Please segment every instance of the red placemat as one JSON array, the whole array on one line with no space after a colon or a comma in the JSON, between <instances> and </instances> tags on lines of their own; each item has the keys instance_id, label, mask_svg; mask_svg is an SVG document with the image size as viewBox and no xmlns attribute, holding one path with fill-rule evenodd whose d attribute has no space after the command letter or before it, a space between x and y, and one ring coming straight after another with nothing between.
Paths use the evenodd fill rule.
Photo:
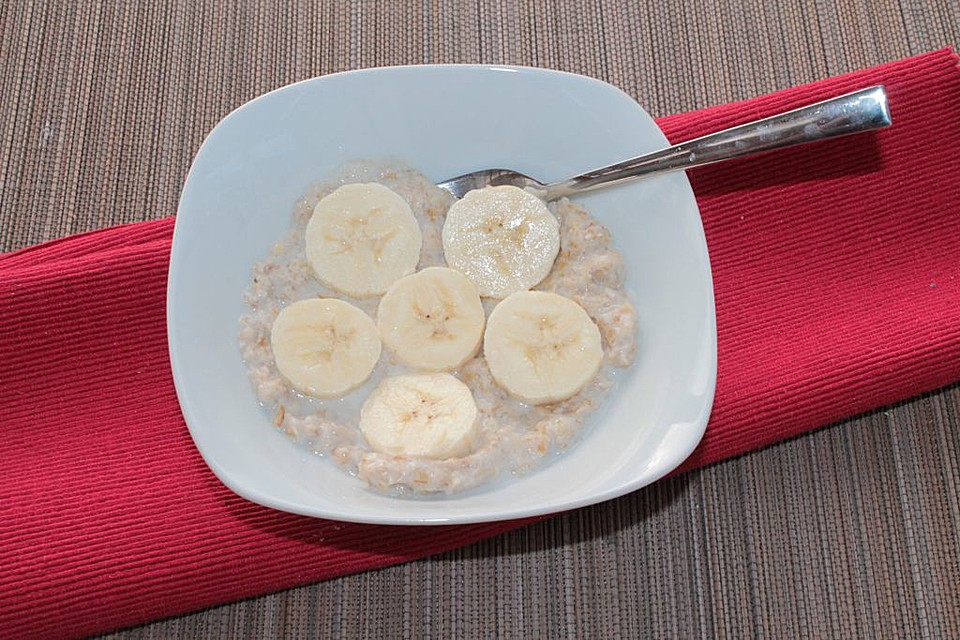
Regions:
<instances>
[{"instance_id":1,"label":"red placemat","mask_svg":"<svg viewBox=\"0 0 960 640\"><path fill-rule=\"evenodd\" d=\"M81 235L0 256L0 375L3 448L0 454L0 638L89 634L443 551L519 526L517 522L437 528L384 527L327 522L273 511L236 498L207 470L188 435L174 394L165 339L165 286L172 218ZM888 87L895 126L880 132L698 170L692 177L707 232L715 282L719 344L719 377L714 411L704 442L682 468L689 470L960 379L960 160L960 72L956 55L943 50L743 102L660 119L659 123L672 140L684 139L881 82Z\"/></svg>"}]
</instances>

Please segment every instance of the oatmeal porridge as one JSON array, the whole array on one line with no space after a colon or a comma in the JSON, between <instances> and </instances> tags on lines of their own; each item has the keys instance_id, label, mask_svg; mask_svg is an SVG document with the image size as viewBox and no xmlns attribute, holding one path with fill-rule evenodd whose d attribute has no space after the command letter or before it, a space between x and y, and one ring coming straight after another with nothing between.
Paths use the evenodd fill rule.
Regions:
<instances>
[{"instance_id":1,"label":"oatmeal porridge","mask_svg":"<svg viewBox=\"0 0 960 640\"><path fill-rule=\"evenodd\" d=\"M408 357L401 359L386 340L382 353L372 352L370 377L339 397L316 397L294 385L281 373L270 335L281 311L297 302L317 298L345 300L375 321L383 294L365 292L357 298L320 281L309 261L304 239L318 203L343 185L377 182L408 203L423 239L416 274L432 267L446 267L442 234L445 218L455 199L414 170L397 164L353 163L317 186L296 205L290 230L252 270L252 279L244 297L247 311L240 320L239 337L242 355L258 397L277 429L318 455L331 460L376 490L398 495L460 492L509 474L521 474L569 446L612 389L616 370L633 364L636 348L636 313L624 287L623 256L615 249L609 232L582 207L565 199L548 206L559 225L559 247L548 273L532 289L568 299L583 309L599 335L598 365L571 396L558 401L524 402L506 389L478 345L448 372L468 389L476 408L468 445L443 458L375 450L360 431L361 407L387 381L412 373ZM500 300L482 298L483 313L488 319Z\"/></svg>"}]
</instances>

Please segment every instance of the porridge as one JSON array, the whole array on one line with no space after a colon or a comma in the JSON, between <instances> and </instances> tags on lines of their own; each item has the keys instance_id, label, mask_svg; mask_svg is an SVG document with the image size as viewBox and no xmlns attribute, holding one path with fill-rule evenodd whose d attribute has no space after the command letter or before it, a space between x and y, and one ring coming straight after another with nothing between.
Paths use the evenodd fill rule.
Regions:
<instances>
[{"instance_id":1,"label":"porridge","mask_svg":"<svg viewBox=\"0 0 960 640\"><path fill-rule=\"evenodd\" d=\"M623 257L614 249L609 232L580 206L565 199L549 205L550 216L532 213L510 240L537 242L550 257L546 268L536 263L533 291L525 291L531 278L511 289L499 283L493 297L478 297L487 282L464 269L446 268L457 239L466 261L479 244L470 225L459 227L467 235L457 236L444 226L454 198L414 170L397 164L353 163L316 187L296 205L290 231L253 270L239 332L241 351L258 398L279 430L378 490L396 495L462 492L506 474L521 474L569 445L612 388L616 369L633 363L636 347L636 313L624 288ZM317 230L325 202L345 198L379 197L380 185L386 193L375 211L391 223L363 219L365 238L373 238L370 269L394 269L394 274L377 273L358 281L356 264L342 261L347 231ZM457 300L442 319L450 340L404 332L407 320L384 320L414 309L437 323L414 297L432 286ZM369 368L357 374L355 360L337 360L338 355L298 347L305 325L360 344ZM431 393L445 394L418 424L435 425L442 419L446 433L412 436L402 423L417 414L410 403L421 402ZM551 371L546 388L536 387L518 367L541 367ZM417 223L404 231L395 258L390 252L405 214ZM556 308L555 326L529 312ZM497 258L495 263L514 261L526 244ZM377 185L351 195L343 185ZM418 262L408 260L414 241L420 246ZM297 311L313 313L309 322L297 324ZM320 257L315 247L326 242L332 247ZM559 337L546 344L540 337L548 333Z\"/></svg>"}]
</instances>

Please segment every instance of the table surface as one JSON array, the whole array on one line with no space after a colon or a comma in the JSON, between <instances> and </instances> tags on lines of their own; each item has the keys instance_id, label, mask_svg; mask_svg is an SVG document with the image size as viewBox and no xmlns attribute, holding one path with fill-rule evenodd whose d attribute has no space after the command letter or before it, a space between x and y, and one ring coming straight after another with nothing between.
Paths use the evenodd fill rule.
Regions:
<instances>
[{"instance_id":1,"label":"table surface","mask_svg":"<svg viewBox=\"0 0 960 640\"><path fill-rule=\"evenodd\" d=\"M394 2L228 3L178 1L150 3L3 2L0 14L0 250L10 250L71 233L173 214L190 163L204 137L227 112L262 93L300 79L356 68L416 63L485 63L541 66L593 76L622 88L656 116L740 99L960 43L960 4L952 0L894 0L770 3L765 0L524 2L502 0ZM460 550L382 570L327 581L117 632L113 638L352 637L644 637L650 635L680 637L960 637L960 434L960 384L846 421L759 452L665 481L611 502L572 512Z\"/></svg>"}]
</instances>

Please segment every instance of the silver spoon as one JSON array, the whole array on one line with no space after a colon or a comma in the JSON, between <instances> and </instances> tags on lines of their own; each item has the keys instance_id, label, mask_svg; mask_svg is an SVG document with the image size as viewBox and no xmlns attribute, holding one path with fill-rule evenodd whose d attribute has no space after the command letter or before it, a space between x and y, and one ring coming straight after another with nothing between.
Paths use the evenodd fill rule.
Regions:
<instances>
[{"instance_id":1,"label":"silver spoon","mask_svg":"<svg viewBox=\"0 0 960 640\"><path fill-rule=\"evenodd\" d=\"M887 127L892 124L884 86L876 86L708 135L562 181L546 184L512 170L494 169L477 171L442 182L437 185L460 199L468 191L488 186L509 185L531 189L547 201L640 177L681 169L686 169L790 146Z\"/></svg>"}]
</instances>

